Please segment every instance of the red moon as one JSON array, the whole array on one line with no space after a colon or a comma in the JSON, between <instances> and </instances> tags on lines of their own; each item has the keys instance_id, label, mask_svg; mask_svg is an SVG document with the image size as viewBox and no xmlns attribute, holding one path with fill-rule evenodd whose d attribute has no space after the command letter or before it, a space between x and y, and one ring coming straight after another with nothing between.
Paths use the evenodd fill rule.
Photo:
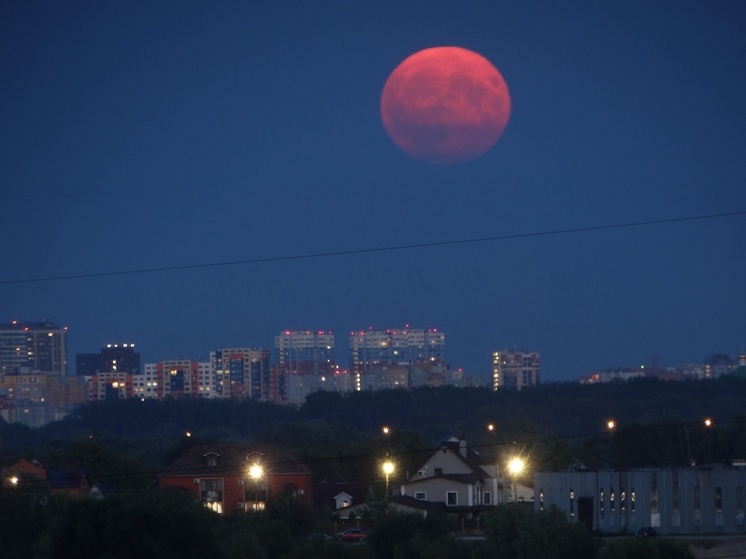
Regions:
<instances>
[{"instance_id":1,"label":"red moon","mask_svg":"<svg viewBox=\"0 0 746 559\"><path fill-rule=\"evenodd\" d=\"M441 164L459 163L477 158L490 149L503 133L511 113L511 100L505 80L497 69L484 57L472 51L458 47L435 47L420 51L408 57L391 73L384 86L381 98L381 113L384 127L395 144L408 155L428 163Z\"/></svg>"}]
</instances>

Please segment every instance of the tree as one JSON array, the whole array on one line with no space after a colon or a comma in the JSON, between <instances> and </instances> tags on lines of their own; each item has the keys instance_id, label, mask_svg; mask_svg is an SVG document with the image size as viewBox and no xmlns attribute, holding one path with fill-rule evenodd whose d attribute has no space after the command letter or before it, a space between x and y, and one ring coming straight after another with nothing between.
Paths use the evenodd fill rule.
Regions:
<instances>
[{"instance_id":1,"label":"tree","mask_svg":"<svg viewBox=\"0 0 746 559\"><path fill-rule=\"evenodd\" d=\"M508 504L499 506L481 516L485 527L486 544L475 553L475 559L485 559L495 557L503 559L596 559L598 551L597 543L582 523L568 522L562 512L555 508L545 511L532 511L518 504Z\"/></svg>"},{"instance_id":2,"label":"tree","mask_svg":"<svg viewBox=\"0 0 746 559\"><path fill-rule=\"evenodd\" d=\"M49 559L91 559L104 557L112 559L138 557L158 557L162 559L200 558L214 555L219 546L215 533L216 515L176 490L149 490L128 494L123 494L101 500L89 499L70 500L63 514L57 516L49 532Z\"/></svg>"},{"instance_id":3,"label":"tree","mask_svg":"<svg viewBox=\"0 0 746 559\"><path fill-rule=\"evenodd\" d=\"M377 557L381 557L397 559L454 559L468 556L467 550L460 547L451 535L456 526L455 518L444 515L432 514L425 518L421 514L412 513L392 512L379 518L369 536L369 544Z\"/></svg>"}]
</instances>

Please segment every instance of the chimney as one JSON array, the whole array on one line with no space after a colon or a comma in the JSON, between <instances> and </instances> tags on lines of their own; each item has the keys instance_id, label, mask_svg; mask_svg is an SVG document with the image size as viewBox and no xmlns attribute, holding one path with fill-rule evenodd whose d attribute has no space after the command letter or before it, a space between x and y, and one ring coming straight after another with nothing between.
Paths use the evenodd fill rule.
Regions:
<instances>
[{"instance_id":1,"label":"chimney","mask_svg":"<svg viewBox=\"0 0 746 559\"><path fill-rule=\"evenodd\" d=\"M465 460L467 457L467 448L465 439L460 439L459 442L460 453Z\"/></svg>"}]
</instances>

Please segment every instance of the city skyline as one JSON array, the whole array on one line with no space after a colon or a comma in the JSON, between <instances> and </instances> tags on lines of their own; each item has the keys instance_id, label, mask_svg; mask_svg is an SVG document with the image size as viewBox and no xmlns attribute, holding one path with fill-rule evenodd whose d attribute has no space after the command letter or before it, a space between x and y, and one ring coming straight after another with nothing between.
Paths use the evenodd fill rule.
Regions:
<instances>
[{"instance_id":1,"label":"city skyline","mask_svg":"<svg viewBox=\"0 0 746 559\"><path fill-rule=\"evenodd\" d=\"M610 4L572 0L559 5L448 1L335 5L330 3L248 4L231 0L217 8L198 2L116 5L80 0L62 5L33 1L0 5L1 87L0 214L0 322L48 320L70 327L69 355L89 352L109 342L134 341L149 360L181 356L204 360L212 347L271 346L272 333L314 326L340 334L362 326L434 325L448 334L447 357L453 368L489 372L492 351L515 347L542 353L542 382L566 381L609 367L700 362L713 353L737 354L746 343L743 245L746 238L746 160L746 104L742 55L746 48L746 6L738 3ZM437 166L411 157L393 143L381 119L382 92L391 73L412 54L442 45L475 51L498 69L510 93L510 117L498 142L475 160Z\"/></svg>"},{"instance_id":2,"label":"city skyline","mask_svg":"<svg viewBox=\"0 0 746 559\"><path fill-rule=\"evenodd\" d=\"M124 371L131 367L124 352L136 351L138 355L144 355L138 362L150 365L165 361L189 361L197 363L209 363L215 356L216 351L233 351L231 347L269 352L271 366L291 372L322 374L330 370L309 368L311 361L318 360L316 367L331 358L328 364L355 375L356 363L360 365L359 373L367 367L366 362L376 363L375 355L384 362L395 362L396 348L402 347L401 362L427 361L430 355L454 371L461 371L468 376L476 375L479 380L488 384L494 372L495 359L498 353L506 352L539 356L541 349L511 346L489 348L489 364L480 369L468 369L454 364L446 347L447 333L438 328L421 328L408 324L398 328L375 329L371 326L364 330L358 329L346 331L342 345L338 344L336 335L330 330L315 329L283 330L275 334L271 344L239 343L232 346L218 343L215 347L194 349L191 354L164 355L152 349L143 351L142 345L133 341L105 342L96 347L102 353L94 353L90 347L85 351L69 351L69 328L49 321L14 321L4 324L0 322L0 331L21 333L24 328L32 327L40 329L33 334L36 340L40 332L45 336L48 329L65 335L62 348L68 376L91 375L99 363L108 363L114 357L125 364ZM560 380L582 381L600 373L641 370L674 369L684 367L712 365L716 359L722 361L721 366L735 365L746 353L742 346L740 350L729 352L708 352L701 359L688 362L662 363L659 355L649 355L645 363L611 364L589 371L580 371L574 377ZM362 342L364 337L370 338L377 346L383 336L406 338L408 334L434 336L430 343L436 345L428 350L426 341L417 354L411 352L417 345L399 346L390 339L387 348L377 350ZM308 352L315 342L332 343L324 353ZM287 362L288 351L298 352L296 359L303 362L298 370ZM5 356L7 361L19 365L17 351ZM0 358L11 348L7 343L0 343ZM298 344L292 340L309 338ZM557 382L555 378L544 382ZM531 384L539 382L537 377Z\"/></svg>"}]
</instances>

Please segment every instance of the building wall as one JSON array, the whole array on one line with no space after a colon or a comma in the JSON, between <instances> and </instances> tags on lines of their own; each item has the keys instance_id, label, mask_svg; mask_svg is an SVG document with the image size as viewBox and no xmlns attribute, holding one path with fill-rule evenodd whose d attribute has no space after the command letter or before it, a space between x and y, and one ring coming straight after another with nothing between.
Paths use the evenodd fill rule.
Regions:
<instances>
[{"instance_id":1,"label":"building wall","mask_svg":"<svg viewBox=\"0 0 746 559\"><path fill-rule=\"evenodd\" d=\"M14 373L17 367L28 367L33 371L43 371L49 374L55 374L65 376L67 372L67 328L58 326L50 322L22 323L15 321L0 325L0 375Z\"/></svg>"},{"instance_id":2,"label":"building wall","mask_svg":"<svg viewBox=\"0 0 746 559\"><path fill-rule=\"evenodd\" d=\"M76 354L76 374L84 376L92 376L98 373L107 372L123 372L135 375L141 373L141 363L140 354L134 351L135 345L127 342L122 344L109 344L97 354Z\"/></svg>"},{"instance_id":3,"label":"building wall","mask_svg":"<svg viewBox=\"0 0 746 559\"><path fill-rule=\"evenodd\" d=\"M417 498L417 493L421 492L425 493L425 500L428 502L443 502L450 506L464 507L467 506L474 506L482 504L481 493L481 489L475 484L454 481L443 477L432 477L419 481L402 485L400 492L401 496L407 496ZM456 493L455 502L449 503L449 493Z\"/></svg>"},{"instance_id":4,"label":"building wall","mask_svg":"<svg viewBox=\"0 0 746 559\"><path fill-rule=\"evenodd\" d=\"M215 390L220 397L231 398L247 398L268 401L272 399L273 389L273 376L270 364L269 350L253 348L224 348L210 353L210 362L215 378Z\"/></svg>"},{"instance_id":5,"label":"building wall","mask_svg":"<svg viewBox=\"0 0 746 559\"><path fill-rule=\"evenodd\" d=\"M297 488L297 498L302 502L309 505L312 501L312 486L310 474L269 474L266 480L254 485L246 478L245 474L227 475L221 475L218 469L214 471L202 471L191 474L177 475L162 475L159 480L159 486L163 488L170 487L180 488L191 493L196 500L204 501L206 482L220 481L222 489L222 498L220 510L215 511L227 515L241 514L251 509L251 501L265 502L269 496L279 494L288 483Z\"/></svg>"},{"instance_id":6,"label":"building wall","mask_svg":"<svg viewBox=\"0 0 746 559\"><path fill-rule=\"evenodd\" d=\"M362 376L366 370L370 369L377 365L392 365L422 361L444 361L445 334L435 329L415 329L405 328L400 330L366 331L351 332L349 339L350 359L350 369L355 379L355 390L362 390Z\"/></svg>"},{"instance_id":7,"label":"building wall","mask_svg":"<svg viewBox=\"0 0 746 559\"><path fill-rule=\"evenodd\" d=\"M584 472L536 473L534 477L534 502L537 509L554 505L566 513L569 519L584 522L592 529L608 532L633 532L641 527L652 526L662 534L718 533L746 533L744 522L744 492L746 485L746 469L728 467L704 468L637 469L624 471L608 470Z\"/></svg>"},{"instance_id":8,"label":"building wall","mask_svg":"<svg viewBox=\"0 0 746 559\"><path fill-rule=\"evenodd\" d=\"M493 373L493 390L504 389L520 390L527 386L532 386L539 383L540 369L540 357L538 353L509 350L501 350L493 353L492 369Z\"/></svg>"},{"instance_id":9,"label":"building wall","mask_svg":"<svg viewBox=\"0 0 746 559\"><path fill-rule=\"evenodd\" d=\"M275 336L275 362L277 368L287 373L320 375L332 373L335 368L334 355L334 348L335 338L331 332L321 331L298 331L286 330Z\"/></svg>"},{"instance_id":10,"label":"building wall","mask_svg":"<svg viewBox=\"0 0 746 559\"><path fill-rule=\"evenodd\" d=\"M134 386L133 375L125 372L102 372L92 376L89 385L89 400L94 401L99 400L132 398L134 395Z\"/></svg>"}]
</instances>

